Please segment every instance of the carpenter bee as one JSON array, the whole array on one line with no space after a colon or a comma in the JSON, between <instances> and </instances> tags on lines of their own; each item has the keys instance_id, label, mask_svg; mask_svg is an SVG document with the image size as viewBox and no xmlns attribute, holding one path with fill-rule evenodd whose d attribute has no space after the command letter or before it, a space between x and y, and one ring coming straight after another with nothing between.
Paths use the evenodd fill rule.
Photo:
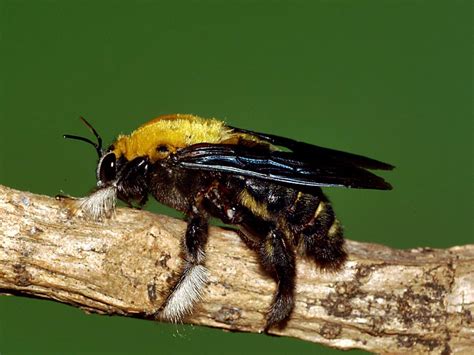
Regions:
<instances>
[{"instance_id":1,"label":"carpenter bee","mask_svg":"<svg viewBox=\"0 0 474 355\"><path fill-rule=\"evenodd\" d=\"M392 188L388 182L368 171L374 169L391 170L394 166L367 157L321 147L274 135L254 132L230 126L221 121L185 114L163 115L146 123L128 135L120 135L110 147L104 150L100 136L86 120L82 119L97 138L97 143L83 137L68 135L64 137L85 141L93 145L99 156L97 168L97 189L91 195L80 200L80 209L97 219L109 216L114 209L117 198L132 206L142 207L150 194L161 203L183 212L188 224L182 243L186 262L180 276L156 316L162 319L178 321L191 311L206 284L205 251L210 217L216 217L224 223L237 226L239 234L247 246L255 251L263 268L274 278L278 285L266 318L265 331L274 326L283 326L294 308L295 270L295 254L302 254L312 258L320 268L338 270L346 259L342 227L321 187L340 187L387 190Z\"/></svg>"}]
</instances>

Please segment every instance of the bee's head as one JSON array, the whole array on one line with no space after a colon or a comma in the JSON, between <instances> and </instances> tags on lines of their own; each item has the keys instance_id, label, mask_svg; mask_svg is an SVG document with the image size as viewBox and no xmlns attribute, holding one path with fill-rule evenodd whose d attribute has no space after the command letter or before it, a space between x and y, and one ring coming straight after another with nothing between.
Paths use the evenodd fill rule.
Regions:
<instances>
[{"instance_id":1,"label":"bee's head","mask_svg":"<svg viewBox=\"0 0 474 355\"><path fill-rule=\"evenodd\" d=\"M97 180L97 184L98 188L107 186L116 182L117 178L117 160L115 155L113 151L108 151L100 157L98 163L96 172Z\"/></svg>"},{"instance_id":2,"label":"bee's head","mask_svg":"<svg viewBox=\"0 0 474 355\"><path fill-rule=\"evenodd\" d=\"M64 138L74 139L83 141L94 146L99 156L99 162L97 168L97 183L98 189L86 197L79 199L76 208L81 210L94 219L101 219L104 217L109 217L115 209L117 194L117 167L116 156L112 151L108 150L104 152L102 148L102 140L100 136L92 126L81 116L82 122L91 130L97 139L97 144L89 139L84 137L72 135L64 135Z\"/></svg>"}]
</instances>

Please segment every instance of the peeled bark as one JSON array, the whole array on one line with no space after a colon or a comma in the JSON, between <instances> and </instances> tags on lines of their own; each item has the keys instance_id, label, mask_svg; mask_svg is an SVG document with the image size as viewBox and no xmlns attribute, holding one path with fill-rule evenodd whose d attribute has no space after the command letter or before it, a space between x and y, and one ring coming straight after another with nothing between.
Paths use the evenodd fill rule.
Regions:
<instances>
[{"instance_id":1,"label":"peeled bark","mask_svg":"<svg viewBox=\"0 0 474 355\"><path fill-rule=\"evenodd\" d=\"M409 250L396 250L380 245L347 241L349 260L340 272L321 272L311 261L299 259L297 265L296 306L286 327L269 331L277 335L294 337L340 349L357 348L379 353L431 352L440 353L469 353L474 347L474 244L444 250L425 248ZM14 190L0 186L0 294L26 294L67 303L91 312L149 318L162 304L169 288L182 266L180 240L186 227L183 221L143 211L119 208L112 219L99 222L87 220L79 215L72 215L64 202L53 198ZM210 279L202 300L185 322L236 331L257 332L263 330L265 314L275 289L275 283L259 266L255 253L246 247L235 232L215 227L210 230L206 265L210 272Z\"/></svg>"}]
</instances>

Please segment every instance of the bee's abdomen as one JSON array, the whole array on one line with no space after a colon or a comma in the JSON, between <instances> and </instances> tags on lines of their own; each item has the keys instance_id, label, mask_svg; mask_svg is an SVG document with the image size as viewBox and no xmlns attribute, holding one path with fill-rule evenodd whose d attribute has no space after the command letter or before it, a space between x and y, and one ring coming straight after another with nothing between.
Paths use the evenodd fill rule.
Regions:
<instances>
[{"instance_id":1,"label":"bee's abdomen","mask_svg":"<svg viewBox=\"0 0 474 355\"><path fill-rule=\"evenodd\" d=\"M346 258L342 227L336 218L330 202L320 189L312 189L311 193L299 191L285 186L263 183L259 181L249 180L247 185L239 194L240 203L251 211L254 216L261 220L265 224L269 223L282 230L300 252L312 258L321 267L329 269L335 269L341 266Z\"/></svg>"}]
</instances>

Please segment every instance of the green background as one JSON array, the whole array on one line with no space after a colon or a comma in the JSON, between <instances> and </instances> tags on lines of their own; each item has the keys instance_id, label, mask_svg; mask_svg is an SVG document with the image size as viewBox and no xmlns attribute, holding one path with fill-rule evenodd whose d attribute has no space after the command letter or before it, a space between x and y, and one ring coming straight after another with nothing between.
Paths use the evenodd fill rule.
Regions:
<instances>
[{"instance_id":1,"label":"green background","mask_svg":"<svg viewBox=\"0 0 474 355\"><path fill-rule=\"evenodd\" d=\"M49 195L60 193L84 195L95 185L95 151L85 144L62 140L62 133L89 135L77 118L82 115L89 119L109 144L118 133L126 133L159 114L181 112L221 118L235 126L287 136L324 146L365 154L397 165L397 170L383 175L396 187L390 192L332 189L327 190L350 239L377 242L399 248L426 246L441 248L473 242L473 149L471 20L471 1L328 1L14 1L0 0L0 75L0 184ZM289 354L340 353L302 341L251 334L226 333L220 330L163 324L129 318L88 315L72 307L47 301L16 297L0 297L0 354L104 353ZM152 202L149 208L156 211L158 206Z\"/></svg>"}]
</instances>

